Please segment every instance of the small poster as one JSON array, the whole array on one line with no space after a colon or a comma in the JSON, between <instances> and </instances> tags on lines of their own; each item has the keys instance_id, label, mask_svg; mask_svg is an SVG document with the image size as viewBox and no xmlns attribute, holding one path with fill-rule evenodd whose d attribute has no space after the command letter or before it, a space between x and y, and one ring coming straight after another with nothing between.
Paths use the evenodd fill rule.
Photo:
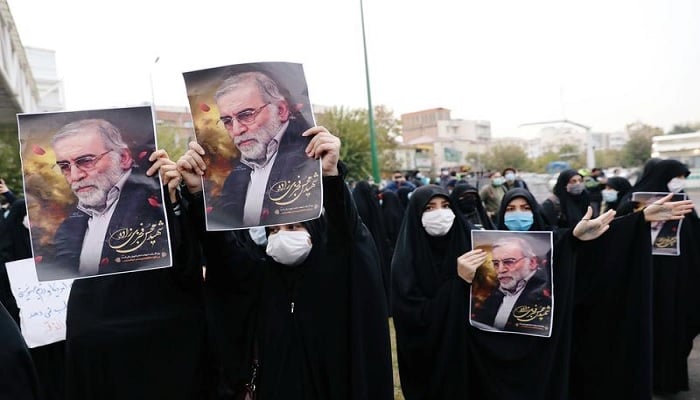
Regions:
<instances>
[{"instance_id":1,"label":"small poster","mask_svg":"<svg viewBox=\"0 0 700 400\"><path fill-rule=\"evenodd\" d=\"M670 220L666 221L661 221L651 222L651 233L652 255L677 256L681 255L680 242L680 233L682 224L682 220ZM632 195L632 201L638 204L637 208L642 209L648 205L668 195L668 192L634 192ZM673 202L678 201L686 200L688 196L684 193L675 193L669 201Z\"/></svg>"},{"instance_id":2,"label":"small poster","mask_svg":"<svg viewBox=\"0 0 700 400\"><path fill-rule=\"evenodd\" d=\"M553 238L551 232L527 232L472 230L472 239L473 249L481 249L487 252L487 259L478 270L471 287L469 320L471 325L477 328L489 331L550 337L554 312L554 295L552 277Z\"/></svg>"},{"instance_id":3,"label":"small poster","mask_svg":"<svg viewBox=\"0 0 700 400\"><path fill-rule=\"evenodd\" d=\"M158 174L147 176L146 172L151 164L149 157L156 147L155 132L151 107L126 108L18 115L18 121L21 157L32 249L39 281L79 278L172 266L170 241L163 198L162 182Z\"/></svg>"},{"instance_id":4,"label":"small poster","mask_svg":"<svg viewBox=\"0 0 700 400\"><path fill-rule=\"evenodd\" d=\"M65 280L46 282L38 282L35 265L32 258L5 263L11 291L16 300L19 311L21 332L28 347L32 348L45 345L64 340L66 336L66 323L67 305L73 280Z\"/></svg>"},{"instance_id":5,"label":"small poster","mask_svg":"<svg viewBox=\"0 0 700 400\"><path fill-rule=\"evenodd\" d=\"M226 230L294 223L319 218L322 209L321 162L307 156L305 150L311 138L302 136L303 132L315 125L303 69L300 64L280 62L267 62L235 65L183 73L198 141L205 151L204 157L207 167L203 180L206 223L207 230Z\"/></svg>"}]
</instances>

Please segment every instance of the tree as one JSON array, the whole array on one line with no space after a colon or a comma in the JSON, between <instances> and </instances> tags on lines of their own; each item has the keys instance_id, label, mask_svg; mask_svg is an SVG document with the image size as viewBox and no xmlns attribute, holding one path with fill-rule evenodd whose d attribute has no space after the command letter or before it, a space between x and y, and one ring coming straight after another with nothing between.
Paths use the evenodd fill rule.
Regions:
<instances>
[{"instance_id":1,"label":"tree","mask_svg":"<svg viewBox=\"0 0 700 400\"><path fill-rule=\"evenodd\" d=\"M621 164L623 159L623 150L608 149L603 150L595 150L596 166L602 168L608 168L622 165Z\"/></svg>"},{"instance_id":2,"label":"tree","mask_svg":"<svg viewBox=\"0 0 700 400\"><path fill-rule=\"evenodd\" d=\"M359 180L364 180L372 175L371 151L367 109L348 109L344 107L333 107L315 115L317 124L325 127L332 133L340 138L342 143L341 150L341 159L348 168L348 178ZM379 165L382 172L389 173L398 167L393 152L397 146L395 139L397 135L398 123L394 117L392 112L382 105L375 107L375 130Z\"/></svg>"},{"instance_id":3,"label":"tree","mask_svg":"<svg viewBox=\"0 0 700 400\"><path fill-rule=\"evenodd\" d=\"M4 179L9 189L18 196L22 195L23 189L23 182L22 178L18 136L17 128L16 124L0 125L0 178Z\"/></svg>"},{"instance_id":4,"label":"tree","mask_svg":"<svg viewBox=\"0 0 700 400\"><path fill-rule=\"evenodd\" d=\"M188 142L192 139L194 132L190 130L168 124L162 124L158 123L156 127L158 144L158 147L166 150L171 160L176 161L188 150Z\"/></svg>"},{"instance_id":5,"label":"tree","mask_svg":"<svg viewBox=\"0 0 700 400\"><path fill-rule=\"evenodd\" d=\"M629 134L629 140L624 146L622 152L622 162L623 166L628 167L643 165L651 156L652 137L663 135L663 129L637 122L627 125L626 129Z\"/></svg>"},{"instance_id":6,"label":"tree","mask_svg":"<svg viewBox=\"0 0 700 400\"><path fill-rule=\"evenodd\" d=\"M693 122L691 123L687 123L677 124L673 125L673 128L667 133L670 134L690 133L693 132L700 131L700 122Z\"/></svg>"},{"instance_id":7,"label":"tree","mask_svg":"<svg viewBox=\"0 0 700 400\"><path fill-rule=\"evenodd\" d=\"M486 154L481 157L481 162L486 170L496 170L500 171L505 168L512 167L518 170L528 170L530 167L530 161L527 154L523 148L517 145L498 145L490 147Z\"/></svg>"}]
</instances>

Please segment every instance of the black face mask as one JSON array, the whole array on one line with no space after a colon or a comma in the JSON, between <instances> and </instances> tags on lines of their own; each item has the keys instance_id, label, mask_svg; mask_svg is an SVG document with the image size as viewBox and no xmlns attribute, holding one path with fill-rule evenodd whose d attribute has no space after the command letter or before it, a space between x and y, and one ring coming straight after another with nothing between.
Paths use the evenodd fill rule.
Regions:
<instances>
[{"instance_id":1,"label":"black face mask","mask_svg":"<svg viewBox=\"0 0 700 400\"><path fill-rule=\"evenodd\" d=\"M476 199L473 197L466 197L462 199L459 199L458 204L459 209L464 213L466 214L473 213L476 209Z\"/></svg>"}]
</instances>

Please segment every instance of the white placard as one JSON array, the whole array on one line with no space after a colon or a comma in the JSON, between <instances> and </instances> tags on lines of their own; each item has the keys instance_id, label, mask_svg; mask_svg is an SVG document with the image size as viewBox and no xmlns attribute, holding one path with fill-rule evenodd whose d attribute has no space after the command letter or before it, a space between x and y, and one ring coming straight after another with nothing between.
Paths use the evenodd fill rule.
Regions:
<instances>
[{"instance_id":1,"label":"white placard","mask_svg":"<svg viewBox=\"0 0 700 400\"><path fill-rule=\"evenodd\" d=\"M73 280L64 280L39 282L37 276L34 260L30 258L6 263L6 267L12 292L20 310L20 328L28 347L32 348L45 345L64 340L66 336L66 316L68 299Z\"/></svg>"}]
</instances>

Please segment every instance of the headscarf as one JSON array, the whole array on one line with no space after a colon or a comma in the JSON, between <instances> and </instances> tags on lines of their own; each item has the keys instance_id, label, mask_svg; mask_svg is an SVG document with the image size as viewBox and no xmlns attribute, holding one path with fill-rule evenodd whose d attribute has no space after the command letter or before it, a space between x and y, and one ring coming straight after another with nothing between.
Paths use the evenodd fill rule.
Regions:
<instances>
[{"instance_id":1,"label":"headscarf","mask_svg":"<svg viewBox=\"0 0 700 400\"><path fill-rule=\"evenodd\" d=\"M408 187L402 186L397 190L397 194L401 205L404 209L408 207L409 199L409 194L414 190Z\"/></svg>"},{"instance_id":2,"label":"headscarf","mask_svg":"<svg viewBox=\"0 0 700 400\"><path fill-rule=\"evenodd\" d=\"M568 169L561 172L554 187L553 192L558 198L560 203L561 213L566 222L566 227L572 227L581 220L585 214L590 203L589 197L587 192L585 189L580 195L574 196L567 192L567 184L572 177L577 175L582 176L579 172L573 169Z\"/></svg>"},{"instance_id":3,"label":"headscarf","mask_svg":"<svg viewBox=\"0 0 700 400\"><path fill-rule=\"evenodd\" d=\"M392 312L396 329L397 351L402 389L406 398L467 398L468 382L466 339L468 303L468 286L457 274L457 257L469 250L470 245L460 218L455 218L452 226L447 234L441 237L430 237L422 225L421 218L426 204L435 196L448 197L447 191L442 187L431 184L417 188L411 197L399 235L392 264ZM457 216L456 205L451 203L450 207Z\"/></svg>"},{"instance_id":4,"label":"headscarf","mask_svg":"<svg viewBox=\"0 0 700 400\"><path fill-rule=\"evenodd\" d=\"M494 225L484 209L483 203L477 189L473 186L467 183L458 183L450 195L450 202L455 204L459 212L457 215L461 216L466 227L469 229L469 225L480 224L484 229L489 230L494 229ZM470 212L466 211L464 207L463 201L460 201L460 197L466 193L472 193L476 198L474 211Z\"/></svg>"},{"instance_id":5,"label":"headscarf","mask_svg":"<svg viewBox=\"0 0 700 400\"><path fill-rule=\"evenodd\" d=\"M364 224L369 230L373 238L380 257L380 262L382 273L383 282L385 287L385 293L388 298L389 295L389 283L390 275L389 270L391 261L392 253L389 247L389 243L382 211L380 207L378 197L373 187L366 181L358 181L352 192L353 197L360 217Z\"/></svg>"},{"instance_id":6,"label":"headscarf","mask_svg":"<svg viewBox=\"0 0 700 400\"><path fill-rule=\"evenodd\" d=\"M546 224L541 214L540 206L532 194L528 190L521 188L513 188L505 194L498 211L498 223L497 230L509 230L504 223L504 218L508 204L515 198L522 198L526 200L532 211L533 215L533 223L529 230L530 231L545 231L552 230L552 228Z\"/></svg>"},{"instance_id":7,"label":"headscarf","mask_svg":"<svg viewBox=\"0 0 700 400\"><path fill-rule=\"evenodd\" d=\"M390 190L384 190L380 195L382 199L382 203L381 207L385 225L386 232L392 255L398 235L402 222L405 209L400 203L398 195L394 192Z\"/></svg>"},{"instance_id":8,"label":"headscarf","mask_svg":"<svg viewBox=\"0 0 700 400\"><path fill-rule=\"evenodd\" d=\"M630 183L626 178L620 177L611 177L606 180L606 185L613 189L617 191L617 201L613 202L606 202L606 209L611 209L616 210L622 198L624 198L630 191L632 187Z\"/></svg>"},{"instance_id":9,"label":"headscarf","mask_svg":"<svg viewBox=\"0 0 700 400\"><path fill-rule=\"evenodd\" d=\"M664 160L650 159L645 166L643 175L630 190L628 194L619 202L619 206L618 213L625 214L631 212L635 206L631 200L633 192L669 192L667 185L670 180L679 176L688 176L690 172L686 165L677 160L669 159Z\"/></svg>"}]
</instances>

